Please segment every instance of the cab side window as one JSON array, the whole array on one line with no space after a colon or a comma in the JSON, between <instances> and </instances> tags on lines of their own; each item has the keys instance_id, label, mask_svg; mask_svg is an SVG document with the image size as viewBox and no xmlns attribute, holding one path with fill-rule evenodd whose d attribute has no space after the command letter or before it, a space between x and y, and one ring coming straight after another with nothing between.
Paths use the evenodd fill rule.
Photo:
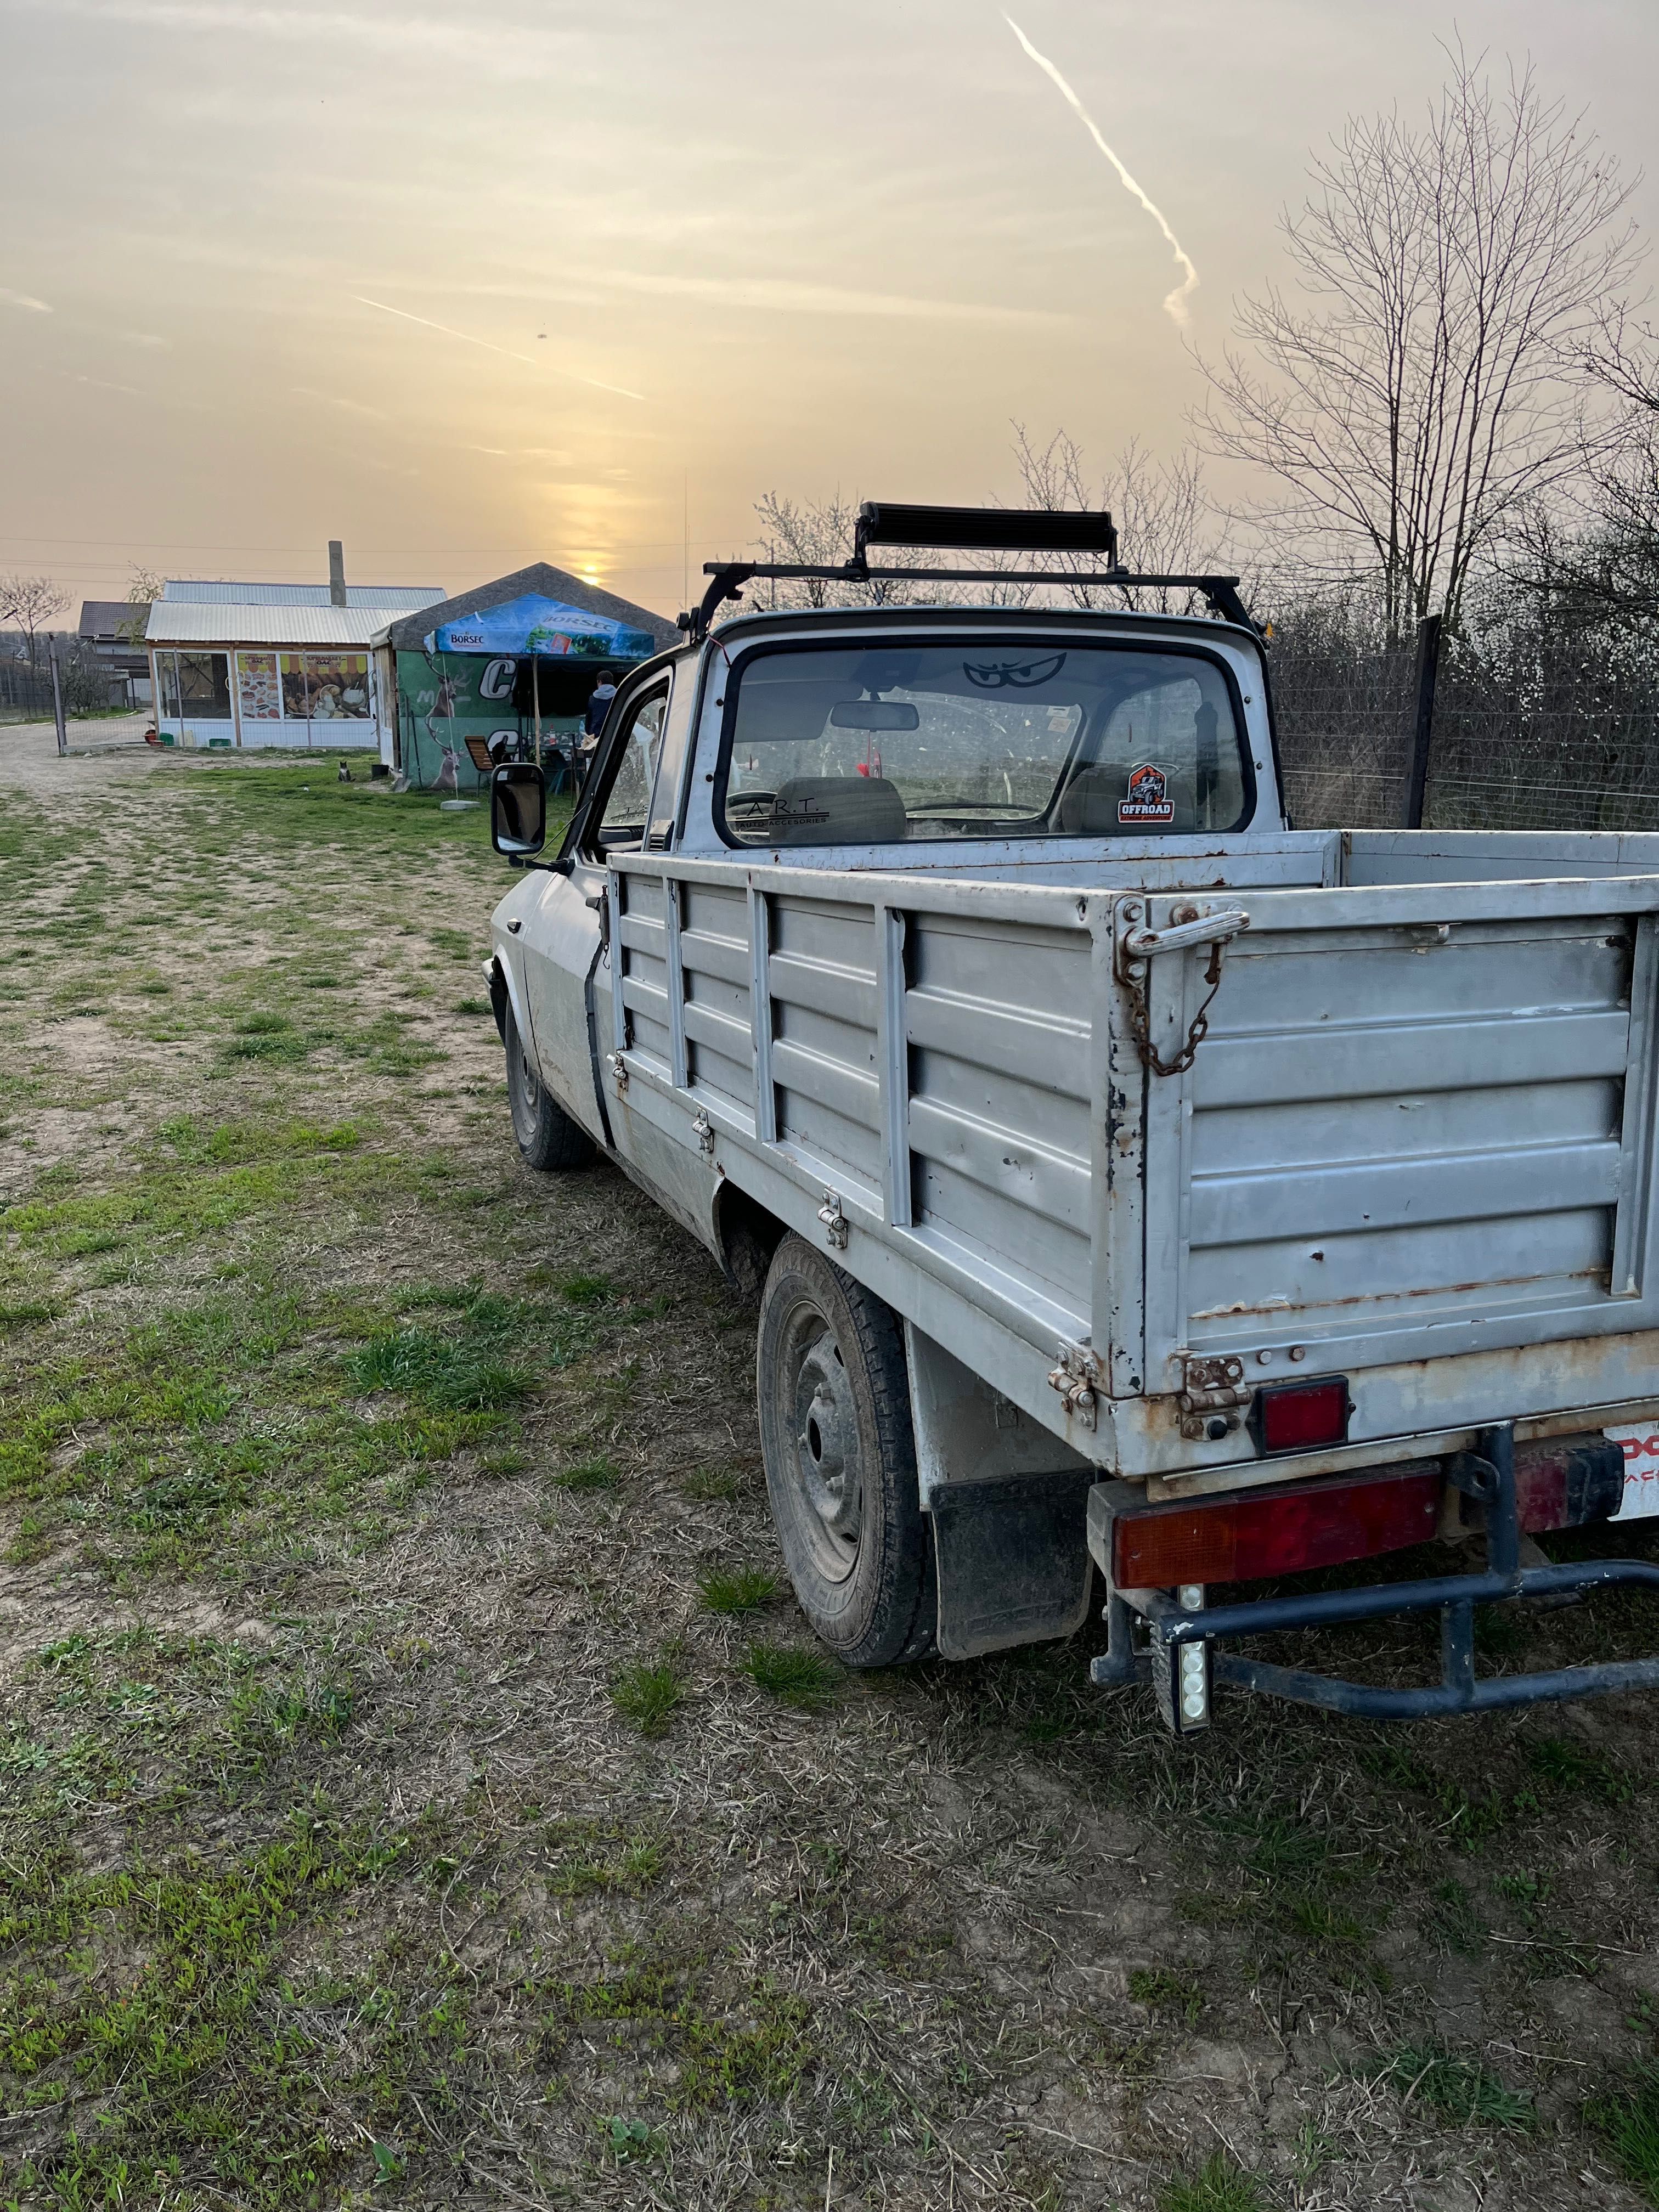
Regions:
<instances>
[{"instance_id":1,"label":"cab side window","mask_svg":"<svg viewBox=\"0 0 1659 2212\"><path fill-rule=\"evenodd\" d=\"M631 706L610 752L611 783L591 842L602 852L638 850L643 847L653 780L660 744L667 702L666 688L655 690Z\"/></svg>"}]
</instances>

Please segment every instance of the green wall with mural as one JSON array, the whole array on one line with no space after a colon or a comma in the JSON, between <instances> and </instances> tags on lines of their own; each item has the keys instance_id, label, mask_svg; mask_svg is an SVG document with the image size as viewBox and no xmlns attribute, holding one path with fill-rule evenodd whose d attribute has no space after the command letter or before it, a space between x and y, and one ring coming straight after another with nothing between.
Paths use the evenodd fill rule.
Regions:
<instances>
[{"instance_id":1,"label":"green wall with mural","mask_svg":"<svg viewBox=\"0 0 1659 2212\"><path fill-rule=\"evenodd\" d=\"M403 771L417 788L433 788L443 775L447 753L453 757L456 788L475 790L483 781L468 757L465 741L470 735L489 739L501 731L529 734L532 726L528 660L457 654L400 652L396 654L399 755ZM543 660L537 671L544 738L579 734L600 663Z\"/></svg>"}]
</instances>

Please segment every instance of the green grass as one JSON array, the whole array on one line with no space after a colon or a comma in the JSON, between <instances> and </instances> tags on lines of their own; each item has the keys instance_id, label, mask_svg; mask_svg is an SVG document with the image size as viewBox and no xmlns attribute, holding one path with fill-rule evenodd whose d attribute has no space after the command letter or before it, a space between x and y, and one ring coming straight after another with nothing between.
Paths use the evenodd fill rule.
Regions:
<instances>
[{"instance_id":1,"label":"green grass","mask_svg":"<svg viewBox=\"0 0 1659 2212\"><path fill-rule=\"evenodd\" d=\"M698 1587L702 1609L715 1615L740 1616L763 1609L778 1595L780 1586L778 1577L769 1571L754 1568L711 1571L700 1577Z\"/></svg>"},{"instance_id":2,"label":"green grass","mask_svg":"<svg viewBox=\"0 0 1659 2212\"><path fill-rule=\"evenodd\" d=\"M750 1646L744 1658L744 1669L756 1686L789 1705L803 1709L816 1706L834 1692L844 1680L842 1670L830 1660L814 1652L793 1647L757 1644Z\"/></svg>"},{"instance_id":3,"label":"green grass","mask_svg":"<svg viewBox=\"0 0 1659 2212\"><path fill-rule=\"evenodd\" d=\"M1158 2212L1268 2212L1269 2202L1256 2178L1239 2166L1225 2153L1217 2151L1194 2174L1173 2178L1160 2190L1158 2199Z\"/></svg>"},{"instance_id":4,"label":"green grass","mask_svg":"<svg viewBox=\"0 0 1659 2212\"><path fill-rule=\"evenodd\" d=\"M580 1492L615 1490L621 1484L621 1474L614 1462L604 1455L574 1462L556 1473L552 1478L555 1486L571 1492Z\"/></svg>"},{"instance_id":5,"label":"green grass","mask_svg":"<svg viewBox=\"0 0 1659 2212\"><path fill-rule=\"evenodd\" d=\"M1586 2119L1601 2139L1618 2171L1655 2206L1659 2206L1659 2063L1647 2062L1635 2069L1620 2091L1591 2100L1586 2108Z\"/></svg>"},{"instance_id":6,"label":"green grass","mask_svg":"<svg viewBox=\"0 0 1659 2212\"><path fill-rule=\"evenodd\" d=\"M366 1390L398 1392L416 1403L442 1410L483 1410L514 1406L534 1394L538 1373L525 1355L550 1366L564 1364L586 1340L592 1331L579 1322L549 1316L542 1308L469 1287L434 1287L406 1293L401 1303L405 1310L443 1315L444 1327L416 1324L376 1331L351 1359L352 1376Z\"/></svg>"},{"instance_id":7,"label":"green grass","mask_svg":"<svg viewBox=\"0 0 1659 2212\"><path fill-rule=\"evenodd\" d=\"M507 1364L476 1341L452 1340L422 1328L408 1328L377 1334L351 1359L353 1376L366 1391L396 1391L416 1401L436 1408L479 1410L516 1404L528 1396L534 1388L534 1376L525 1366Z\"/></svg>"},{"instance_id":8,"label":"green grass","mask_svg":"<svg viewBox=\"0 0 1659 2212\"><path fill-rule=\"evenodd\" d=\"M234 1023L234 1034L222 1049L228 1060L247 1059L294 1065L307 1059L313 1045L287 1016L276 1012L253 1012Z\"/></svg>"},{"instance_id":9,"label":"green grass","mask_svg":"<svg viewBox=\"0 0 1659 2212\"><path fill-rule=\"evenodd\" d=\"M1531 2098L1509 2089L1497 2075L1475 2060L1462 2057L1433 2043L1399 2047L1371 2078L1395 2087L1405 2100L1422 2103L1446 2122L1456 2125L1480 2124L1516 2130L1532 2129L1537 2119Z\"/></svg>"},{"instance_id":10,"label":"green grass","mask_svg":"<svg viewBox=\"0 0 1659 2212\"><path fill-rule=\"evenodd\" d=\"M23 2203L50 2196L65 2207L121 2203L135 2173L175 2172L186 2162L221 2192L247 2204L271 2208L309 2203L343 2164L347 2149L329 2124L334 2100L283 2002L285 1955L301 1933L328 1925L349 1898L395 1867L404 1845L305 1810L293 1815L287 1833L221 1866L137 1858L116 1873L81 1873L64 1849L46 1845L14 1869L0 1911L0 1945L26 1948L46 1963L16 1981L0 2015L0 2066L49 2109L75 2084L106 2107L99 2126L70 2136L45 2170L27 2160L6 2176Z\"/></svg>"},{"instance_id":11,"label":"green grass","mask_svg":"<svg viewBox=\"0 0 1659 2212\"><path fill-rule=\"evenodd\" d=\"M738 2104L787 2104L819 2056L812 2015L804 1998L781 1989L768 1977L750 1978L744 1986L738 2014L714 2010L708 1959L698 1955L678 1963L669 1958L644 1956L627 1945L612 1972L595 1982L565 1984L550 2010L546 2035L551 2052L561 2053L575 2039L611 2042L617 2049L642 2046L672 2063L678 2075L666 2100L673 2112L723 2112Z\"/></svg>"},{"instance_id":12,"label":"green grass","mask_svg":"<svg viewBox=\"0 0 1659 2212\"><path fill-rule=\"evenodd\" d=\"M1456 1880L1448 1880L1437 1885L1425 1915L1426 1925L1452 1950L1466 1957L1479 1957L1484 1950L1489 1931L1468 1890Z\"/></svg>"},{"instance_id":13,"label":"green grass","mask_svg":"<svg viewBox=\"0 0 1659 2212\"><path fill-rule=\"evenodd\" d=\"M556 1854L556 1863L548 1879L548 1892L556 1897L573 1899L595 1894L640 1895L661 1878L666 1863L666 1850L661 1837L647 1832L631 1834L607 1833L596 1823L565 1822L556 1824L548 1840Z\"/></svg>"},{"instance_id":14,"label":"green grass","mask_svg":"<svg viewBox=\"0 0 1659 2212\"><path fill-rule=\"evenodd\" d=\"M740 1494L742 1485L737 1474L730 1469L704 1468L690 1470L680 1478L679 1486L684 1495L698 1502L723 1503L735 1501Z\"/></svg>"},{"instance_id":15,"label":"green grass","mask_svg":"<svg viewBox=\"0 0 1659 2212\"><path fill-rule=\"evenodd\" d=\"M1545 1782L1565 1790L1593 1796L1608 1807L1630 1803L1637 1795L1637 1781L1621 1766L1595 1753L1585 1753L1559 1739L1546 1737L1528 1743L1528 1755L1533 1769Z\"/></svg>"},{"instance_id":16,"label":"green grass","mask_svg":"<svg viewBox=\"0 0 1659 2212\"><path fill-rule=\"evenodd\" d=\"M646 1737L662 1735L686 1695L678 1666L672 1658L653 1663L640 1662L623 1670L612 1683L611 1695L617 1714Z\"/></svg>"},{"instance_id":17,"label":"green grass","mask_svg":"<svg viewBox=\"0 0 1659 2212\"><path fill-rule=\"evenodd\" d=\"M1159 1968L1133 1970L1128 1978L1128 1993L1133 2001L1152 2008L1173 2011L1190 2027L1196 2022L1204 2003L1203 1990L1195 1979L1176 1970Z\"/></svg>"}]
</instances>

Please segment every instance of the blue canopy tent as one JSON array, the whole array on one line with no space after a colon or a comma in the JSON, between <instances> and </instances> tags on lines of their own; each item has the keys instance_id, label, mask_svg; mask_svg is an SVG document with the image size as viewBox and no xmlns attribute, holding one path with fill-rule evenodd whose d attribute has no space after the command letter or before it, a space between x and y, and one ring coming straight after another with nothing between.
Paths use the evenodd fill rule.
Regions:
<instances>
[{"instance_id":1,"label":"blue canopy tent","mask_svg":"<svg viewBox=\"0 0 1659 2212\"><path fill-rule=\"evenodd\" d=\"M568 760L580 733L589 700L603 670L619 679L628 669L678 641L678 629L663 617L548 563L537 563L392 624L375 641L386 653L380 677L386 695L397 699L395 761L416 787L475 788L480 779L474 751L507 733L528 741L539 726L544 744Z\"/></svg>"},{"instance_id":2,"label":"blue canopy tent","mask_svg":"<svg viewBox=\"0 0 1659 2212\"><path fill-rule=\"evenodd\" d=\"M659 648L650 632L532 592L477 613L447 622L428 634L424 641L428 652L497 654L516 658L536 656L634 662L648 657Z\"/></svg>"}]
</instances>

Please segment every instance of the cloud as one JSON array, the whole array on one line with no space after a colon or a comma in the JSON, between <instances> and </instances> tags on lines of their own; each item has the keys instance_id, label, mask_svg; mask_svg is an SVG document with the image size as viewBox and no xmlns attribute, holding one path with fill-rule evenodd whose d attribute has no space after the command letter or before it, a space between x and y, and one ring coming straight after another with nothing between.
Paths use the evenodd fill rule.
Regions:
<instances>
[{"instance_id":1,"label":"cloud","mask_svg":"<svg viewBox=\"0 0 1659 2212\"><path fill-rule=\"evenodd\" d=\"M55 312L49 304L33 296L0 287L0 304L21 310L43 313L50 313Z\"/></svg>"},{"instance_id":2,"label":"cloud","mask_svg":"<svg viewBox=\"0 0 1659 2212\"><path fill-rule=\"evenodd\" d=\"M556 281L547 288L481 285L459 287L467 296L497 296L535 301L556 299L592 301L608 289L650 296L695 298L716 305L771 313L882 318L975 324L1065 324L1076 319L1066 312L872 291L782 278L698 276L681 273L562 268ZM578 294L566 289L574 286L586 288Z\"/></svg>"},{"instance_id":3,"label":"cloud","mask_svg":"<svg viewBox=\"0 0 1659 2212\"><path fill-rule=\"evenodd\" d=\"M331 394L305 386L292 386L292 392L355 414L384 422L392 419L384 411L369 405L337 395Z\"/></svg>"},{"instance_id":4,"label":"cloud","mask_svg":"<svg viewBox=\"0 0 1659 2212\"><path fill-rule=\"evenodd\" d=\"M414 64L436 58L469 64L475 72L503 77L557 73L566 81L589 82L591 75L576 63L570 42L544 32L516 28L510 37L494 41L471 22L394 11L384 15L340 8L310 9L261 3L259 0L18 0L18 4L60 18L70 15L158 31L176 30L301 45L315 52L344 42Z\"/></svg>"},{"instance_id":5,"label":"cloud","mask_svg":"<svg viewBox=\"0 0 1659 2212\"><path fill-rule=\"evenodd\" d=\"M75 375L73 380L79 384L128 396L144 396L136 388L122 384L106 381L82 374Z\"/></svg>"},{"instance_id":6,"label":"cloud","mask_svg":"<svg viewBox=\"0 0 1659 2212\"><path fill-rule=\"evenodd\" d=\"M164 337L153 333L139 331L127 331L121 333L124 342L148 349L170 349L171 341Z\"/></svg>"},{"instance_id":7,"label":"cloud","mask_svg":"<svg viewBox=\"0 0 1659 2212\"><path fill-rule=\"evenodd\" d=\"M495 458L507 458L516 459L538 459L562 465L571 465L574 459L574 454L568 450L533 447L523 447L508 449L490 447L475 444L463 445L456 450Z\"/></svg>"}]
</instances>

